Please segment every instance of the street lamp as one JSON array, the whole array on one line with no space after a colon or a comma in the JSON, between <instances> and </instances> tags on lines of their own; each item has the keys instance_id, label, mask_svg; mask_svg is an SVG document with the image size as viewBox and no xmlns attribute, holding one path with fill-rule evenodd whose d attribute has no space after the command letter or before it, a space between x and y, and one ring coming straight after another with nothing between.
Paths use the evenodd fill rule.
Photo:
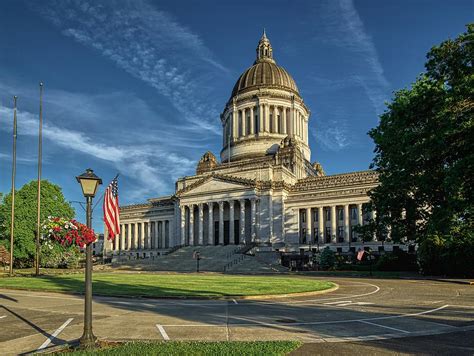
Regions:
<instances>
[{"instance_id":1,"label":"street lamp","mask_svg":"<svg viewBox=\"0 0 474 356\"><path fill-rule=\"evenodd\" d=\"M93 334L92 329L92 245L89 243L86 247L85 285L84 331L82 336L79 341L82 347L90 347L94 346L96 338ZM76 177L77 180L81 186L83 194L86 199L86 224L88 228L92 228L92 199L96 194L98 186L102 184L102 180L94 174L92 169L87 169L86 172Z\"/></svg>"}]
</instances>

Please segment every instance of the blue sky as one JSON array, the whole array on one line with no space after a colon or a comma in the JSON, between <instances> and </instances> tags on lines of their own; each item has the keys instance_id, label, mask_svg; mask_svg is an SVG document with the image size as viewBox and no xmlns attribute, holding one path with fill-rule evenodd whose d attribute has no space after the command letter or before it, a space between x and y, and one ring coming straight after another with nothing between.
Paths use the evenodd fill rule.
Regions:
<instances>
[{"instance_id":1,"label":"blue sky","mask_svg":"<svg viewBox=\"0 0 474 356\"><path fill-rule=\"evenodd\" d=\"M320 161L328 174L367 169L373 157L373 145L366 132L377 124L378 118L393 91L409 85L423 69L426 53L433 45L463 32L474 11L474 0L437 1L433 0L361 1L342 0L310 1L144 1L36 1L2 0L0 4L0 192L10 191L12 124L12 95L19 95L17 188L36 177L39 80L44 82L44 156L43 177L62 186L67 200L82 200L81 191L74 178L90 166L107 184L118 171L121 204L144 202L148 198L173 193L176 178L194 173L197 160L208 149L219 155L221 143L219 116L237 78L255 59L255 48L264 26L272 44L276 61L292 74L312 115L310 121L310 143L313 161ZM95 215L95 228L102 230L98 210ZM78 217L83 218L82 210L76 206Z\"/></svg>"}]
</instances>

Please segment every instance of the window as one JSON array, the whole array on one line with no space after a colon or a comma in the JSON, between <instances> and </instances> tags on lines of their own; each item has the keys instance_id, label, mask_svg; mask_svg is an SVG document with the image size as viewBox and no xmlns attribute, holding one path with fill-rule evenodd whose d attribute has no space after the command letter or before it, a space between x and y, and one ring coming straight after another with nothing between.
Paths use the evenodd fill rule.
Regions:
<instances>
[{"instance_id":1,"label":"window","mask_svg":"<svg viewBox=\"0 0 474 356\"><path fill-rule=\"evenodd\" d=\"M318 221L318 210L316 209L314 210L313 211L313 221L316 222Z\"/></svg>"},{"instance_id":2,"label":"window","mask_svg":"<svg viewBox=\"0 0 474 356\"><path fill-rule=\"evenodd\" d=\"M357 213L357 209L356 207L352 207L350 210L351 219L353 220L357 220L358 218Z\"/></svg>"},{"instance_id":3,"label":"window","mask_svg":"<svg viewBox=\"0 0 474 356\"><path fill-rule=\"evenodd\" d=\"M313 228L313 239L314 241L318 241L319 236L318 232L318 228L316 227L317 228Z\"/></svg>"},{"instance_id":4,"label":"window","mask_svg":"<svg viewBox=\"0 0 474 356\"><path fill-rule=\"evenodd\" d=\"M302 229L301 230L300 243L305 244L306 242L306 229L304 228Z\"/></svg>"},{"instance_id":5,"label":"window","mask_svg":"<svg viewBox=\"0 0 474 356\"><path fill-rule=\"evenodd\" d=\"M325 237L326 243L330 243L331 241L331 229L330 227L326 227L326 235Z\"/></svg>"},{"instance_id":6,"label":"window","mask_svg":"<svg viewBox=\"0 0 474 356\"><path fill-rule=\"evenodd\" d=\"M306 212L303 210L301 213L301 222L304 223L306 222Z\"/></svg>"},{"instance_id":7,"label":"window","mask_svg":"<svg viewBox=\"0 0 474 356\"><path fill-rule=\"evenodd\" d=\"M344 217L343 210L344 209L338 209L338 220L341 220L342 221Z\"/></svg>"},{"instance_id":8,"label":"window","mask_svg":"<svg viewBox=\"0 0 474 356\"><path fill-rule=\"evenodd\" d=\"M352 242L356 242L357 240L357 233L355 231L355 226L352 226L351 229L351 237L350 237Z\"/></svg>"},{"instance_id":9,"label":"window","mask_svg":"<svg viewBox=\"0 0 474 356\"><path fill-rule=\"evenodd\" d=\"M331 210L328 208L326 208L326 221L330 221L331 219Z\"/></svg>"},{"instance_id":10,"label":"window","mask_svg":"<svg viewBox=\"0 0 474 356\"><path fill-rule=\"evenodd\" d=\"M344 240L344 227L340 226L338 228L338 240L339 242L343 242Z\"/></svg>"}]
</instances>

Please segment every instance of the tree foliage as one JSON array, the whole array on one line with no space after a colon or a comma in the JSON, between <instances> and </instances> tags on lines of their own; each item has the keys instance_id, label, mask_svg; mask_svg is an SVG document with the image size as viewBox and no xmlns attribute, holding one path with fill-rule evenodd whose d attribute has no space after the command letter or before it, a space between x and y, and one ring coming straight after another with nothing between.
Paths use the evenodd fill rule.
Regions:
<instances>
[{"instance_id":1,"label":"tree foliage","mask_svg":"<svg viewBox=\"0 0 474 356\"><path fill-rule=\"evenodd\" d=\"M18 266L29 266L33 265L34 257L36 248L35 241L35 236L37 220L37 181L31 181L15 192L15 212L14 247L14 263ZM75 213L69 202L65 201L62 191L60 187L44 179L41 184L41 223L49 216L60 216L70 219L74 217ZM0 207L0 244L9 247L11 220L11 204L12 200L11 193L5 195ZM44 253L51 253L44 251Z\"/></svg>"},{"instance_id":2,"label":"tree foliage","mask_svg":"<svg viewBox=\"0 0 474 356\"><path fill-rule=\"evenodd\" d=\"M453 249L455 254L462 250L459 241L464 241L465 250L473 247L472 239L474 204L474 76L473 68L474 50L474 24L469 24L466 32L452 40L448 40L432 48L427 56L426 72L420 75L410 88L399 90L385 112L381 115L379 125L368 133L376 145L373 166L379 174L380 185L371 192L372 206L377 212L377 218L365 228L367 237L374 233L384 237L390 228L391 236L395 241L413 240L421 244L420 252L422 268L427 272L447 253L440 254L440 246Z\"/></svg>"},{"instance_id":3,"label":"tree foliage","mask_svg":"<svg viewBox=\"0 0 474 356\"><path fill-rule=\"evenodd\" d=\"M373 166L379 174L380 185L371 192L371 198L378 217L368 229L375 229L379 235L385 235L389 226L393 240L406 239L420 241L430 235L450 235L453 230L461 225L473 227L474 153L474 78L473 69L474 47L474 24L467 25L467 32L452 40L448 40L432 48L427 56L426 70L410 88L396 92L385 113L381 115L379 125L368 133L376 145Z\"/></svg>"}]
</instances>

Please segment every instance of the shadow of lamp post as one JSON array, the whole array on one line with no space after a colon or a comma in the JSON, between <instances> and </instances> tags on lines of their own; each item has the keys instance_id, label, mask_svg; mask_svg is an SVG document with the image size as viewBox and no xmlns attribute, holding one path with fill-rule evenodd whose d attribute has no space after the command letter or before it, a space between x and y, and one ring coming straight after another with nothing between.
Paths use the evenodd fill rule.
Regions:
<instances>
[{"instance_id":1,"label":"shadow of lamp post","mask_svg":"<svg viewBox=\"0 0 474 356\"><path fill-rule=\"evenodd\" d=\"M86 348L94 346L96 339L92 330L92 246L90 242L86 247L85 285L84 331L82 336L79 341L81 346ZM83 194L86 199L86 224L88 228L92 229L92 199L96 194L98 186L102 184L102 180L94 174L92 169L87 169L86 172L76 177L82 188Z\"/></svg>"}]
</instances>

